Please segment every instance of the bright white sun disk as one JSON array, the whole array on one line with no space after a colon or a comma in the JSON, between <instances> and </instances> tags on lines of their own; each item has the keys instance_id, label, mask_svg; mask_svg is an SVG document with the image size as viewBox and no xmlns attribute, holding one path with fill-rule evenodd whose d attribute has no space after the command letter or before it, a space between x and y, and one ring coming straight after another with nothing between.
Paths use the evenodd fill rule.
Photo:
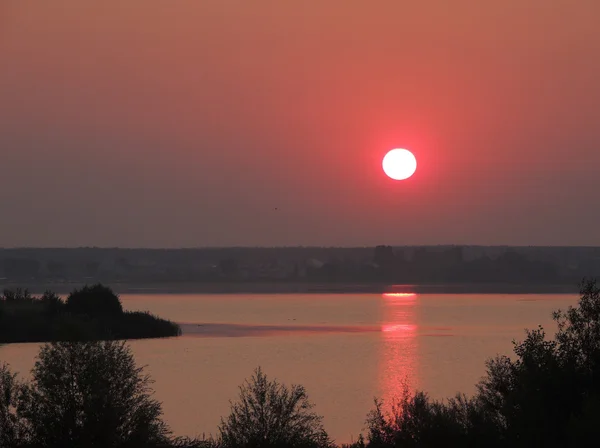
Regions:
<instances>
[{"instance_id":1,"label":"bright white sun disk","mask_svg":"<svg viewBox=\"0 0 600 448\"><path fill-rule=\"evenodd\" d=\"M415 173L417 166L417 162L415 157L409 150L398 148L388 152L383 159L382 164L383 169L386 175L392 179L397 180L404 180L410 178Z\"/></svg>"}]
</instances>

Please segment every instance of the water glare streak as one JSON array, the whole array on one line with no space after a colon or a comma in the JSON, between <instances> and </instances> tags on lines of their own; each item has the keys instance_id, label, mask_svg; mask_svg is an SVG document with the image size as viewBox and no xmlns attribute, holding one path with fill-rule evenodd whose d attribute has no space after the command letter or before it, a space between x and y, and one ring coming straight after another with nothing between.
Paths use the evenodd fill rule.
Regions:
<instances>
[{"instance_id":1,"label":"water glare streak","mask_svg":"<svg viewBox=\"0 0 600 448\"><path fill-rule=\"evenodd\" d=\"M380 375L381 389L383 394L384 406L388 409L394 399L399 398L407 386L411 390L416 387L417 369L417 340L416 307L417 295L413 293L387 293L382 295L382 323L381 327L382 351Z\"/></svg>"}]
</instances>

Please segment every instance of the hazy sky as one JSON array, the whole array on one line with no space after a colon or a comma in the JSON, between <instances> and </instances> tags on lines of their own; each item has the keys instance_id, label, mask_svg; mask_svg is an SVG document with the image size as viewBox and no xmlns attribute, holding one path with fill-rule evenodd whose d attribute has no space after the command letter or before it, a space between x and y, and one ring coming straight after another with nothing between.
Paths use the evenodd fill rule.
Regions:
<instances>
[{"instance_id":1,"label":"hazy sky","mask_svg":"<svg viewBox=\"0 0 600 448\"><path fill-rule=\"evenodd\" d=\"M0 0L0 246L87 246L170 247L240 245L351 245L467 243L480 244L567 244L600 245L600 36L598 0L400 0L106 1L56 0L44 2ZM387 150L402 146L414 151L420 167L410 181L392 182L381 173L381 159Z\"/></svg>"}]
</instances>

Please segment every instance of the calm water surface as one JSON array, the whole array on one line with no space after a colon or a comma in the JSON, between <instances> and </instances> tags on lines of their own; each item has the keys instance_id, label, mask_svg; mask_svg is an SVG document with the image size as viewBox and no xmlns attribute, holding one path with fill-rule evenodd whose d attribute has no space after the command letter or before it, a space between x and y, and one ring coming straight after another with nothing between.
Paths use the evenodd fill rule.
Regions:
<instances>
[{"instance_id":1,"label":"calm water surface","mask_svg":"<svg viewBox=\"0 0 600 448\"><path fill-rule=\"evenodd\" d=\"M544 325L552 332L551 311L576 303L577 295L474 295L401 294L377 295L370 294L208 295L122 295L122 301L127 310L146 310L183 324L184 336L177 338L131 341L138 364L145 365L155 381L156 397L162 402L166 420L177 435L215 434L221 416L228 414L230 399L236 399L239 385L260 365L269 376L287 383L299 383L305 386L318 411L324 416L327 430L339 442L354 441L364 427L365 418L376 396L388 400L400 391L404 382L427 391L434 397L441 398L460 392L472 393L476 382L484 374L484 360L498 353L510 354L512 339L522 339L524 329ZM38 348L38 344L15 344L0 347L0 358L26 376L33 364Z\"/></svg>"}]
</instances>

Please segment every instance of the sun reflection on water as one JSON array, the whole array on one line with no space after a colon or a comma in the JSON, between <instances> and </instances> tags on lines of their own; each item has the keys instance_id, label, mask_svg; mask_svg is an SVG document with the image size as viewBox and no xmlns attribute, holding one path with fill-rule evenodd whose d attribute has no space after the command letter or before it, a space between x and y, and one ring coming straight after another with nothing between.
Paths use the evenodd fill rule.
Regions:
<instances>
[{"instance_id":1,"label":"sun reflection on water","mask_svg":"<svg viewBox=\"0 0 600 448\"><path fill-rule=\"evenodd\" d=\"M417 295L413 293L387 293L382 295L382 323L381 327L382 351L380 374L380 385L382 393L382 398L387 407L395 398L400 396L407 385L411 391L416 387L417 373L417 340L416 307Z\"/></svg>"}]
</instances>

